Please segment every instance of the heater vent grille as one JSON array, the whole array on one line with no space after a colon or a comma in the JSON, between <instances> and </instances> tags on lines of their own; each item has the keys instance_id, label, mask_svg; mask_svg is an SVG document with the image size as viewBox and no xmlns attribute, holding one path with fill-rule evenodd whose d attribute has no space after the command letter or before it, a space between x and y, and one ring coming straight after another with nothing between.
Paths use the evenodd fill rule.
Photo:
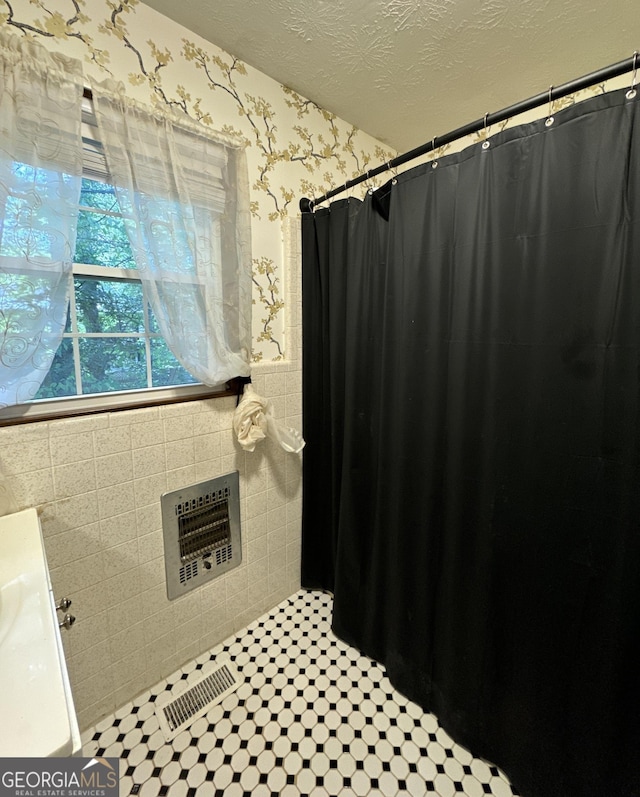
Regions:
<instances>
[{"instance_id":1,"label":"heater vent grille","mask_svg":"<svg viewBox=\"0 0 640 797\"><path fill-rule=\"evenodd\" d=\"M241 560L241 547L238 473L234 472L221 477L165 494L161 498L168 598L173 599L240 564Z\"/></svg>"},{"instance_id":2,"label":"heater vent grille","mask_svg":"<svg viewBox=\"0 0 640 797\"><path fill-rule=\"evenodd\" d=\"M224 499L229 497L231 490L227 487L203 493L183 502L175 504L176 515L180 516L189 513L191 513L205 506L218 503Z\"/></svg>"},{"instance_id":3,"label":"heater vent grille","mask_svg":"<svg viewBox=\"0 0 640 797\"><path fill-rule=\"evenodd\" d=\"M198 575L198 561L194 561L187 564L180 568L180 583L182 584Z\"/></svg>"},{"instance_id":4,"label":"heater vent grille","mask_svg":"<svg viewBox=\"0 0 640 797\"><path fill-rule=\"evenodd\" d=\"M180 556L183 561L187 561L211 552L217 548L228 545L230 537L229 508L228 496L225 496L219 500L178 515Z\"/></svg>"}]
</instances>

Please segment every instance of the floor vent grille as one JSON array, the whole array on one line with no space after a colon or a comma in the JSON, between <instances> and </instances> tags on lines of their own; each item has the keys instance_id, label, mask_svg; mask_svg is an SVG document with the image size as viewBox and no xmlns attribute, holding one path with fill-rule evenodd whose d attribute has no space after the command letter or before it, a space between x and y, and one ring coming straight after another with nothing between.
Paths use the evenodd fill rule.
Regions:
<instances>
[{"instance_id":1,"label":"floor vent grille","mask_svg":"<svg viewBox=\"0 0 640 797\"><path fill-rule=\"evenodd\" d=\"M237 673L229 663L225 663L207 674L202 674L197 681L183 686L183 691L179 694L172 693L167 695L165 701L157 701L155 711L158 718L166 740L169 741L186 728L194 721L220 702L239 685L239 678Z\"/></svg>"}]
</instances>

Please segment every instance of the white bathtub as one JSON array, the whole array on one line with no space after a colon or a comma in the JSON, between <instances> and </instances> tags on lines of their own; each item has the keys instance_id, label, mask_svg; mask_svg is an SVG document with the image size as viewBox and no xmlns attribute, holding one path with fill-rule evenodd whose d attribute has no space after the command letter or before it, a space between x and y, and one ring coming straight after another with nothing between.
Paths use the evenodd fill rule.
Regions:
<instances>
[{"instance_id":1,"label":"white bathtub","mask_svg":"<svg viewBox=\"0 0 640 797\"><path fill-rule=\"evenodd\" d=\"M66 665L38 515L34 508L0 518L0 757L53 757L79 755L81 751L80 737Z\"/></svg>"}]
</instances>

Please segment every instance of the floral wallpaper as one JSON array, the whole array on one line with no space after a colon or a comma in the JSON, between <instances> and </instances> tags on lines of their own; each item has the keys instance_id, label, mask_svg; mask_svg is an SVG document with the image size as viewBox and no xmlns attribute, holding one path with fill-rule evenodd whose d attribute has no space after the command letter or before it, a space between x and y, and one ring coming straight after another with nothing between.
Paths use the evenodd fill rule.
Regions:
<instances>
[{"instance_id":1,"label":"floral wallpaper","mask_svg":"<svg viewBox=\"0 0 640 797\"><path fill-rule=\"evenodd\" d=\"M303 196L315 197L395 155L374 139L153 10L137 0L0 0L0 24L39 41L45 46L83 60L86 72L100 79L109 76L124 82L132 96L141 101L178 108L202 124L241 135L247 141L253 227L254 336L253 361L274 361L286 359L284 282L281 223L285 217L298 214L298 200Z\"/></svg>"}]
</instances>

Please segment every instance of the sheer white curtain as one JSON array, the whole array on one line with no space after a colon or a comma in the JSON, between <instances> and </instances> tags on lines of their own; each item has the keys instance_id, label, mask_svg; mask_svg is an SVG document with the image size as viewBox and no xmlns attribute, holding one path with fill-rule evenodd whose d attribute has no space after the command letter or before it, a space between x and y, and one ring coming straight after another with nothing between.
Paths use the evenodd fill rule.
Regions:
<instances>
[{"instance_id":1,"label":"sheer white curtain","mask_svg":"<svg viewBox=\"0 0 640 797\"><path fill-rule=\"evenodd\" d=\"M0 29L0 408L33 399L47 373L62 338L67 315L82 174L81 110L83 81L81 61L49 53L40 44Z\"/></svg>"},{"instance_id":2,"label":"sheer white curtain","mask_svg":"<svg viewBox=\"0 0 640 797\"><path fill-rule=\"evenodd\" d=\"M247 166L242 142L213 132L182 115L176 116L168 109L150 109L124 97L124 85L109 81L92 85L94 108L109 173L118 197L144 289L160 331L174 355L189 372L206 385L218 385L235 376L250 375L251 309L251 256Z\"/></svg>"}]
</instances>

